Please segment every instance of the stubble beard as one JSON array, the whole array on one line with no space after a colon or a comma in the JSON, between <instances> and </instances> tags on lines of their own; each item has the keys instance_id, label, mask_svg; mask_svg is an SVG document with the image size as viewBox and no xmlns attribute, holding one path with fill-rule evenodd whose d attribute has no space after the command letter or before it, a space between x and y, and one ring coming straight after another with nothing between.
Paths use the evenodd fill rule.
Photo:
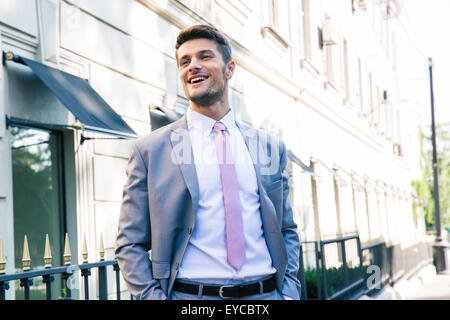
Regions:
<instances>
[{"instance_id":1,"label":"stubble beard","mask_svg":"<svg viewBox=\"0 0 450 320\"><path fill-rule=\"evenodd\" d=\"M226 84L225 79L225 70L224 68L223 73L221 87L216 90L214 90L214 84L213 84L207 88L207 90L203 93L199 95L195 96L189 96L189 99L198 106L201 107L207 107L211 106L221 100L222 100L225 92L225 88Z\"/></svg>"},{"instance_id":2,"label":"stubble beard","mask_svg":"<svg viewBox=\"0 0 450 320\"><path fill-rule=\"evenodd\" d=\"M222 90L215 91L209 88L207 91L200 95L196 96L190 97L190 100L197 105L201 107L208 107L214 104L218 101L222 99L224 93L222 87Z\"/></svg>"}]
</instances>

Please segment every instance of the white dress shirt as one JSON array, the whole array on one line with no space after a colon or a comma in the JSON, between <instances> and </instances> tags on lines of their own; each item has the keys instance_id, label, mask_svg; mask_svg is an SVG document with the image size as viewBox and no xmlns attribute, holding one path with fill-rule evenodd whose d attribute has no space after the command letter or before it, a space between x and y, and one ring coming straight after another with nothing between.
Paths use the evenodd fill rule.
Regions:
<instances>
[{"instance_id":1,"label":"white dress shirt","mask_svg":"<svg viewBox=\"0 0 450 320\"><path fill-rule=\"evenodd\" d=\"M223 199L222 186L216 150L214 125L216 121L189 108L187 112L187 122L195 163L199 187L199 196L198 209L195 219L195 226L181 263L177 278L208 283L227 284L258 279L273 274L277 270L272 266L272 262L263 234L258 186L254 166L244 140L235 122L233 111L231 110L220 120L227 128L228 139L230 143L236 170L239 187L239 193L242 209L246 255L245 263L238 271L228 264L227 259L225 227L225 213Z\"/></svg>"}]
</instances>

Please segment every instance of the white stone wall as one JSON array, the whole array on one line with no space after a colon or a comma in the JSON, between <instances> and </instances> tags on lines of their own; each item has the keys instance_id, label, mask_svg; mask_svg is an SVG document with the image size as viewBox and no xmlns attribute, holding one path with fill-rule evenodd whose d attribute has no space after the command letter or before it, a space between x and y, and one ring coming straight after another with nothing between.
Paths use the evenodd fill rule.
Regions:
<instances>
[{"instance_id":1,"label":"white stone wall","mask_svg":"<svg viewBox=\"0 0 450 320\"><path fill-rule=\"evenodd\" d=\"M237 65L235 76L231 81L230 101L238 120L281 137L289 148L307 165L312 157L321 161L316 164L318 205L315 218L310 177L292 163L291 200L302 240L313 240L358 230L364 243L382 239L390 242L401 241L418 236L412 218L410 182L418 172L418 152L416 104L403 101L407 92L402 89L411 77L396 48L400 46L401 30L395 19L383 20L380 6L376 0L366 0L368 11L351 10L350 1L317 0L303 1L298 0L278 1L278 19L271 10L270 1L216 0L114 0L5 0L0 3L0 41L3 48L86 78L111 107L140 135L150 133L149 105L163 105L182 113L188 104L179 81L174 52L175 40L180 28L199 23L210 23L222 30L230 40ZM92 140L80 145L77 131L74 155L76 164L77 216L77 235L73 236L80 257L83 236L86 235L91 262L98 259L99 238L102 233L108 259L113 257L114 241L130 144L128 140ZM6 106L4 72L0 72L0 111L0 218L0 235L5 241L8 260L13 261L12 224L13 212L12 203L10 149L3 119L5 114L13 113L11 100ZM319 49L318 28L323 29L326 20L330 22L332 37L337 44ZM337 216L332 168L338 168L340 217ZM399 112L400 128L386 126L392 119L385 116ZM393 142L402 144L403 157L393 154ZM381 104L383 89L388 91L389 103ZM360 70L364 79L361 88L358 80ZM398 190L407 195L398 199ZM75 119L69 116L66 121L71 124ZM377 126L372 118L381 118ZM106 136L84 133L88 136L102 137ZM116 288L111 278L109 288ZM301 8L309 1L309 8Z\"/></svg>"}]
</instances>

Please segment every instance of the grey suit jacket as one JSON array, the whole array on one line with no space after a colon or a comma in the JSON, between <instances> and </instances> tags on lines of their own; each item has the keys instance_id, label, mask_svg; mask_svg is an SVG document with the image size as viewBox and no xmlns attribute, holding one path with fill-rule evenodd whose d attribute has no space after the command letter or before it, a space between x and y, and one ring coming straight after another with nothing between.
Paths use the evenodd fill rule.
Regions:
<instances>
[{"instance_id":1,"label":"grey suit jacket","mask_svg":"<svg viewBox=\"0 0 450 320\"><path fill-rule=\"evenodd\" d=\"M138 299L165 299L170 296L177 273L192 232L194 228L199 196L198 183L187 126L186 117L184 117L137 140L133 146L127 170L127 180L123 190L123 199L120 212L118 236L116 242L116 258L129 291ZM258 183L264 236L276 271L277 291L294 299L299 299L300 284L297 278L299 255L299 240L289 200L288 173L284 170L287 162L284 143L272 136L251 128L238 124L254 163Z\"/></svg>"}]
</instances>

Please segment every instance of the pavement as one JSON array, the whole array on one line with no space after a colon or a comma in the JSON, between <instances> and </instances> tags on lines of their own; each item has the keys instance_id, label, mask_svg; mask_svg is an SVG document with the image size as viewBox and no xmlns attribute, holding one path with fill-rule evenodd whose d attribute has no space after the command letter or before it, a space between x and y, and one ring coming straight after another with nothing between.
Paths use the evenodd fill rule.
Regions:
<instances>
[{"instance_id":1,"label":"pavement","mask_svg":"<svg viewBox=\"0 0 450 320\"><path fill-rule=\"evenodd\" d=\"M431 283L426 284L408 296L407 300L450 300L450 273L448 274L437 274L434 278Z\"/></svg>"},{"instance_id":2,"label":"pavement","mask_svg":"<svg viewBox=\"0 0 450 320\"><path fill-rule=\"evenodd\" d=\"M436 274L436 269L434 265L428 265L424 267L412 277L408 279L402 280L395 284L393 287L388 285L375 297L369 297L365 295L359 298L361 300L450 300L450 273L443 274Z\"/></svg>"}]
</instances>

